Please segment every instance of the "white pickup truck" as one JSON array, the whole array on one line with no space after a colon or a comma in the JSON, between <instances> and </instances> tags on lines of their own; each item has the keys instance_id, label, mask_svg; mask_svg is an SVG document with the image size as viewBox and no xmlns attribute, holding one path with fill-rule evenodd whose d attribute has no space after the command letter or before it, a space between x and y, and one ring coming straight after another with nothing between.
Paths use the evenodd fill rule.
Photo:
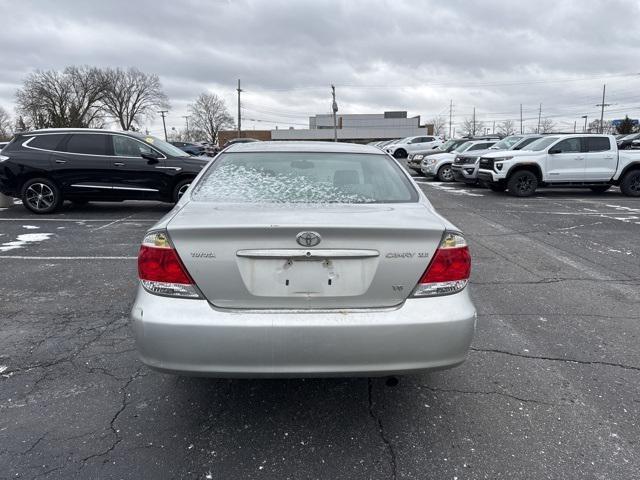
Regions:
<instances>
[{"instance_id":1,"label":"white pickup truck","mask_svg":"<svg viewBox=\"0 0 640 480\"><path fill-rule=\"evenodd\" d=\"M615 138L610 135L576 134L572 135L555 135L551 134L533 142L520 151L499 151L483 155L479 162L478 180L494 191L507 191L512 195L522 197L533 195L538 187L578 187L589 188L595 192L604 192L614 185L618 185L624 195L640 197L640 151L628 150L618 150Z\"/></svg>"}]
</instances>

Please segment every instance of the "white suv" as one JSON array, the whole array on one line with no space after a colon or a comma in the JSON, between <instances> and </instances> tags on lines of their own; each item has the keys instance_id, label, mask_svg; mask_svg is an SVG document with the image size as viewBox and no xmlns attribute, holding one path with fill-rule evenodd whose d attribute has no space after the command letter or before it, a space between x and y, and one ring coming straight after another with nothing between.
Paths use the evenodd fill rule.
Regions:
<instances>
[{"instance_id":1,"label":"white suv","mask_svg":"<svg viewBox=\"0 0 640 480\"><path fill-rule=\"evenodd\" d=\"M386 146L384 150L396 158L406 158L410 152L435 148L442 144L443 142L439 137L433 136L413 136L404 138L396 142Z\"/></svg>"},{"instance_id":2,"label":"white suv","mask_svg":"<svg viewBox=\"0 0 640 480\"><path fill-rule=\"evenodd\" d=\"M614 185L619 186L622 193L629 196L640 197L640 152L632 150L618 150L614 136L607 135L578 134L568 135L557 135L551 134L535 141L519 151L499 151L482 155L479 162L478 179L494 191L507 191L512 195L522 197L533 195L538 187L586 187L598 193L604 192Z\"/></svg>"}]
</instances>

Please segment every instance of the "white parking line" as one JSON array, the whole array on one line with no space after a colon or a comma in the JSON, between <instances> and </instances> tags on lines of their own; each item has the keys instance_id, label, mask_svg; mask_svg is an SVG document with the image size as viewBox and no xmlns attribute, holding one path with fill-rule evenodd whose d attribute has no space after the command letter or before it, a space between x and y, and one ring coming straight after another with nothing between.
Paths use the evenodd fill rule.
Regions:
<instances>
[{"instance_id":1,"label":"white parking line","mask_svg":"<svg viewBox=\"0 0 640 480\"><path fill-rule=\"evenodd\" d=\"M18 221L22 222L26 221L33 222L43 221L58 222L98 222L102 223L117 222L125 219L89 219L49 218L37 218L31 217L29 218L0 218L0 221ZM150 219L131 219L137 222L155 223L158 220Z\"/></svg>"},{"instance_id":2,"label":"white parking line","mask_svg":"<svg viewBox=\"0 0 640 480\"><path fill-rule=\"evenodd\" d=\"M0 259L7 259L30 260L135 260L139 257L131 256L18 256L0 255Z\"/></svg>"},{"instance_id":3,"label":"white parking line","mask_svg":"<svg viewBox=\"0 0 640 480\"><path fill-rule=\"evenodd\" d=\"M121 222L129 219L134 216L133 215L133 214L126 217L116 220L113 221L105 225L93 229L93 231L101 230L102 229L107 228L119 222Z\"/></svg>"}]
</instances>

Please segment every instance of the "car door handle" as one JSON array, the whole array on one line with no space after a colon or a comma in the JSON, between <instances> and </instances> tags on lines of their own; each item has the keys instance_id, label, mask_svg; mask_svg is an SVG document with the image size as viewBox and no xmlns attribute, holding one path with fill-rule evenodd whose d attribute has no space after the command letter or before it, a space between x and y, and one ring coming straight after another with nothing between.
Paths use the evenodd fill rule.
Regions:
<instances>
[{"instance_id":1,"label":"car door handle","mask_svg":"<svg viewBox=\"0 0 640 480\"><path fill-rule=\"evenodd\" d=\"M114 164L112 165L117 166L125 166L125 164L121 162L114 162Z\"/></svg>"},{"instance_id":2,"label":"car door handle","mask_svg":"<svg viewBox=\"0 0 640 480\"><path fill-rule=\"evenodd\" d=\"M66 162L66 160L57 159L56 158L55 163L60 164L65 164Z\"/></svg>"}]
</instances>

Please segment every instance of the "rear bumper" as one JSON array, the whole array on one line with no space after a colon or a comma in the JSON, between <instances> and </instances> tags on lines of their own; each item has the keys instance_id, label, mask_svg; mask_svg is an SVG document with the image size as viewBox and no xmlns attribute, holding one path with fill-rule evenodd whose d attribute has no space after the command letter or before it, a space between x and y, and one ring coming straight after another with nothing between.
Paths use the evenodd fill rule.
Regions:
<instances>
[{"instance_id":1,"label":"rear bumper","mask_svg":"<svg viewBox=\"0 0 640 480\"><path fill-rule=\"evenodd\" d=\"M449 368L464 362L475 329L476 313L467 289L455 295L431 298L409 299L401 306L393 309L359 311L269 312L216 310L207 301L168 298L152 295L140 288L131 315L135 337L141 360L152 368L170 373L225 377L255 377L358 376L406 373L414 371Z\"/></svg>"}]
</instances>

